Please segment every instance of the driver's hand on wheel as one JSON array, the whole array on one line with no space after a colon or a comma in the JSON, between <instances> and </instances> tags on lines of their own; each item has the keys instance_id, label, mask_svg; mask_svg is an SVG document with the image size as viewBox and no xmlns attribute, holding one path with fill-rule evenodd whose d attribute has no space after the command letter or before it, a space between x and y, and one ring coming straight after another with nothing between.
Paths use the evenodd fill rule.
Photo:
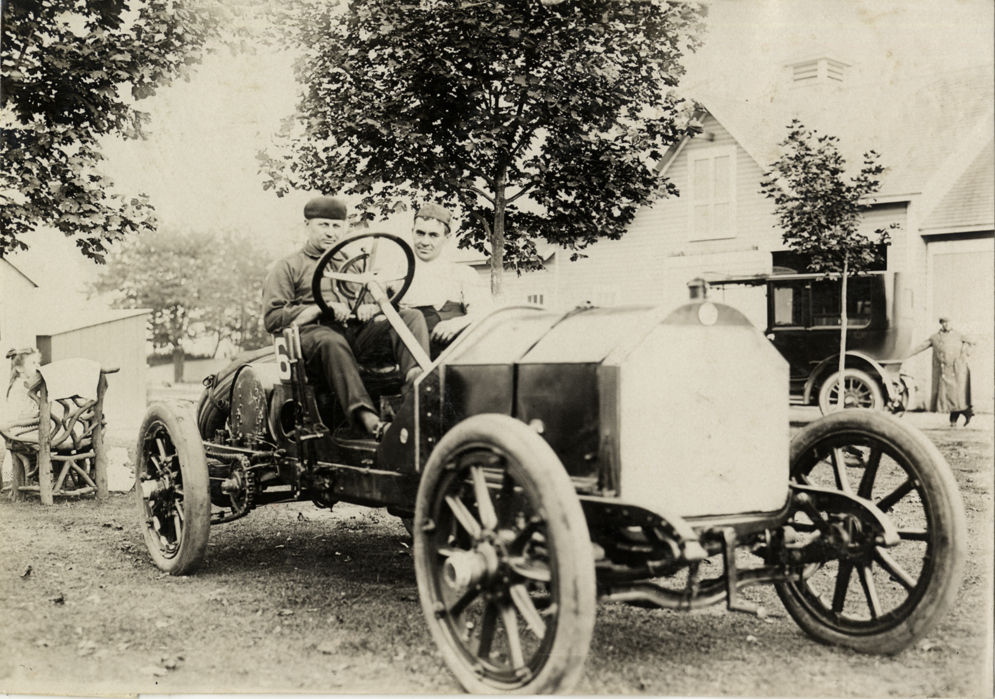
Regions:
<instances>
[{"instance_id":1,"label":"driver's hand on wheel","mask_svg":"<svg viewBox=\"0 0 995 699\"><path fill-rule=\"evenodd\" d=\"M316 321L320 317L322 312L319 306L315 305L308 305L303 310L292 322L292 325L299 326L305 325Z\"/></svg>"},{"instance_id":2,"label":"driver's hand on wheel","mask_svg":"<svg viewBox=\"0 0 995 699\"><path fill-rule=\"evenodd\" d=\"M381 312L378 304L363 304L357 309L356 314L357 319L362 322L366 322Z\"/></svg>"},{"instance_id":3,"label":"driver's hand on wheel","mask_svg":"<svg viewBox=\"0 0 995 699\"><path fill-rule=\"evenodd\" d=\"M342 323L346 323L352 314L349 308L345 303L334 302L327 305L333 314L335 320Z\"/></svg>"}]
</instances>

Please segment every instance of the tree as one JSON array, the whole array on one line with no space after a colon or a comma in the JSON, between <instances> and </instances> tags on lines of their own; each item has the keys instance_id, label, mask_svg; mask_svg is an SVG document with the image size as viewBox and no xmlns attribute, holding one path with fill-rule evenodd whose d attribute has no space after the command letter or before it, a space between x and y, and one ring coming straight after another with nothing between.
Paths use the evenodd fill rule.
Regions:
<instances>
[{"instance_id":1,"label":"tree","mask_svg":"<svg viewBox=\"0 0 995 699\"><path fill-rule=\"evenodd\" d=\"M155 349L172 349L175 383L183 382L184 342L208 336L230 340L238 347L244 349L262 346L268 339L261 327L261 290L266 271L266 256L247 240L238 239L229 233L197 232L182 233L167 229L156 234L134 236L119 244L109 257L108 263L94 287L95 292L109 295L115 308L151 308L151 340Z\"/></svg>"},{"instance_id":2,"label":"tree","mask_svg":"<svg viewBox=\"0 0 995 699\"><path fill-rule=\"evenodd\" d=\"M155 216L147 196L113 194L113 184L100 170L102 137L142 138L149 116L135 108L135 102L150 96L178 76L188 79L191 66L201 61L208 38L217 37L221 22L230 20L233 12L218 0L79 0L69 3L52 0L10 0L3 3L2 56L3 89L0 93L0 159L5 163L0 174L0 255L28 247L22 237L39 226L51 226L73 238L84 256L103 262L108 244L130 233L153 230Z\"/></svg>"},{"instance_id":3,"label":"tree","mask_svg":"<svg viewBox=\"0 0 995 699\"><path fill-rule=\"evenodd\" d=\"M408 201L432 199L462 208L461 244L491 254L492 292L500 297L504 265L519 269L540 266L533 241L540 238L573 251L572 259L582 256L580 250L602 238L620 239L638 208L676 190L653 170L667 148L689 130L690 107L671 91L684 71L680 61L684 51L694 49L703 11L696 3L660 0L581 0L545 5L536 0L436 0L419 4L395 0L354 0L344 12L327 3L301 0L288 15L289 35L304 49L296 71L305 91L298 108L298 132L288 131L289 147L282 157L259 155L270 178L266 185L282 193L293 187L360 195L365 220L405 208Z\"/></svg>"},{"instance_id":4,"label":"tree","mask_svg":"<svg viewBox=\"0 0 995 699\"><path fill-rule=\"evenodd\" d=\"M838 405L842 410L845 396L844 380L847 322L847 283L849 277L867 271L879 258L879 250L890 241L889 230L897 228L897 223L866 236L858 230L862 215L870 206L869 198L880 189L879 177L884 170L875 151L864 153L862 169L847 183L844 178L847 172L846 163L839 151L837 138L807 129L795 118L788 127L789 135L781 144L782 154L761 182L761 192L774 201L775 211L785 244L808 260L810 270L839 276L841 285L840 338Z\"/></svg>"}]
</instances>

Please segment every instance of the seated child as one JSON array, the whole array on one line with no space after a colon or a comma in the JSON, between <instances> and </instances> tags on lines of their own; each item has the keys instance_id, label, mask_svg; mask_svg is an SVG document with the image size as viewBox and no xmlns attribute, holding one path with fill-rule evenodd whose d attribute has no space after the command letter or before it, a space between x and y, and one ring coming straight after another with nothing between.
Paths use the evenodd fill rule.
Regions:
<instances>
[{"instance_id":1,"label":"seated child","mask_svg":"<svg viewBox=\"0 0 995 699\"><path fill-rule=\"evenodd\" d=\"M39 409L37 404L28 393L27 383L39 372L41 357L40 353L35 347L9 350L6 356L11 362L10 383L4 400L0 405L0 435L6 443L12 440L23 442L38 442ZM11 452L11 458L21 462L25 460L25 455ZM0 449L0 469L4 460L4 449ZM0 471L0 488L3 483L2 471ZM28 469L28 464L24 463L23 468Z\"/></svg>"},{"instance_id":2,"label":"seated child","mask_svg":"<svg viewBox=\"0 0 995 699\"><path fill-rule=\"evenodd\" d=\"M0 416L0 432L7 438L14 438L20 441L37 441L37 432L39 409L37 404L29 395L27 383L38 374L41 361L41 353L35 348L11 349L6 356L11 362L10 382Z\"/></svg>"}]
</instances>

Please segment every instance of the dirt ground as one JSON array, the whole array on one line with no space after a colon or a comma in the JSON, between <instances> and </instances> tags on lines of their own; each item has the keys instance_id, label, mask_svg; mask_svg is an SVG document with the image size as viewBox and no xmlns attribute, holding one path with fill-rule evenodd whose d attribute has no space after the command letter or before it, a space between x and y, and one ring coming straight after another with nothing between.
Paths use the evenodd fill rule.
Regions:
<instances>
[{"instance_id":1,"label":"dirt ground","mask_svg":"<svg viewBox=\"0 0 995 699\"><path fill-rule=\"evenodd\" d=\"M44 510L37 501L0 503L0 692L29 694L244 693L360 693L447 694L461 691L431 642L418 602L409 538L397 519L380 510L338 505L328 512L305 502L264 507L242 520L213 528L206 567L190 577L169 577L152 565L140 535L134 494L114 494L107 502L69 501ZM752 588L748 595L771 612L766 618L728 612L720 607L692 614L642 610L620 604L599 605L594 641L577 694L637 694L674 696L951 697L992 697L992 608L993 476L992 415L979 416L969 428L948 429L943 416L911 415L906 418L924 429L950 462L965 498L970 536L966 576L956 605L928 639L894 657L867 656L814 643L788 617L772 588Z\"/></svg>"}]
</instances>

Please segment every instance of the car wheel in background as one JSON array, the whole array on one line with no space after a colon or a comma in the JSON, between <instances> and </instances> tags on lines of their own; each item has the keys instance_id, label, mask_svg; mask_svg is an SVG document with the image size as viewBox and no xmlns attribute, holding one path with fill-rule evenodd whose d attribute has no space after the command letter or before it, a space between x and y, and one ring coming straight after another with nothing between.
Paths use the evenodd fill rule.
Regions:
<instances>
[{"instance_id":1,"label":"car wheel in background","mask_svg":"<svg viewBox=\"0 0 995 699\"><path fill-rule=\"evenodd\" d=\"M882 389L876 380L864 371L858 369L848 368L844 371L844 409L857 408L879 410L884 407L884 403ZM819 394L819 406L823 415L838 411L839 379L839 371L831 374L822 384Z\"/></svg>"}]
</instances>

